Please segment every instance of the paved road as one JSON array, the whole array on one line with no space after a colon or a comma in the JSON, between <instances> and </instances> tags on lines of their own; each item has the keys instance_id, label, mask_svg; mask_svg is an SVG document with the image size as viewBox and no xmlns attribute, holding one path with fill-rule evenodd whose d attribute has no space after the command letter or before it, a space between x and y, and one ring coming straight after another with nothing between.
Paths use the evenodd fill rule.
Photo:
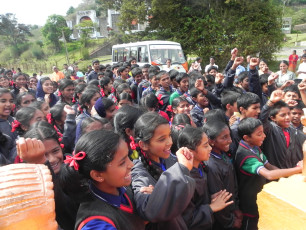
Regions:
<instances>
[{"instance_id":1,"label":"paved road","mask_svg":"<svg viewBox=\"0 0 306 230\"><path fill-rule=\"evenodd\" d=\"M293 50L296 50L297 51L297 55L301 56L303 54L303 50L306 49L306 46L300 46L298 47L286 47L280 50L279 52L275 53L275 54L277 58L277 60L282 60L285 58L283 57L279 57L280 55L282 56L286 56L288 60L289 56L290 55L291 55Z\"/></svg>"}]
</instances>

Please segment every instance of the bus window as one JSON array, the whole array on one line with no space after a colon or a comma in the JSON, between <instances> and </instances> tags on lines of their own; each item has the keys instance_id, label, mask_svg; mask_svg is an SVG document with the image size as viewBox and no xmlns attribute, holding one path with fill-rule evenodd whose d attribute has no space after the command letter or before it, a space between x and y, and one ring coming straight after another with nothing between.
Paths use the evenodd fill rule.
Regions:
<instances>
[{"instance_id":1,"label":"bus window","mask_svg":"<svg viewBox=\"0 0 306 230\"><path fill-rule=\"evenodd\" d=\"M118 62L123 62L123 48L118 48Z\"/></svg>"},{"instance_id":2,"label":"bus window","mask_svg":"<svg viewBox=\"0 0 306 230\"><path fill-rule=\"evenodd\" d=\"M138 49L138 58L137 62L143 62L147 63L149 62L148 57L147 47L145 46L139 46Z\"/></svg>"},{"instance_id":3,"label":"bus window","mask_svg":"<svg viewBox=\"0 0 306 230\"><path fill-rule=\"evenodd\" d=\"M113 49L113 62L118 62L118 50L117 49Z\"/></svg>"},{"instance_id":4,"label":"bus window","mask_svg":"<svg viewBox=\"0 0 306 230\"><path fill-rule=\"evenodd\" d=\"M137 61L137 55L138 57L137 52L137 47L131 47L130 50L131 48L130 53L130 57L132 57L136 58Z\"/></svg>"},{"instance_id":5,"label":"bus window","mask_svg":"<svg viewBox=\"0 0 306 230\"><path fill-rule=\"evenodd\" d=\"M150 45L151 60L156 63L161 64L165 64L167 59L171 59L173 64L174 63L181 64L186 62L185 58L184 58L182 50L180 46L174 45Z\"/></svg>"},{"instance_id":6,"label":"bus window","mask_svg":"<svg viewBox=\"0 0 306 230\"><path fill-rule=\"evenodd\" d=\"M124 48L123 57L123 61L126 62L129 58L130 57L129 54L130 51L128 47L126 48Z\"/></svg>"}]
</instances>

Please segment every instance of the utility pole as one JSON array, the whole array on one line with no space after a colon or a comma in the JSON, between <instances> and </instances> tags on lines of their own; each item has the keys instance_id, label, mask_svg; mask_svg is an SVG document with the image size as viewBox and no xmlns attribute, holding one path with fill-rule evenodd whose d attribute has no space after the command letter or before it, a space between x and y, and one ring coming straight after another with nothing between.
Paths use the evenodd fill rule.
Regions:
<instances>
[{"instance_id":1,"label":"utility pole","mask_svg":"<svg viewBox=\"0 0 306 230\"><path fill-rule=\"evenodd\" d=\"M66 55L67 64L69 65L70 64L69 59L69 57L67 47L66 40L64 35L64 31L62 29L62 34L64 42L65 47Z\"/></svg>"}]
</instances>

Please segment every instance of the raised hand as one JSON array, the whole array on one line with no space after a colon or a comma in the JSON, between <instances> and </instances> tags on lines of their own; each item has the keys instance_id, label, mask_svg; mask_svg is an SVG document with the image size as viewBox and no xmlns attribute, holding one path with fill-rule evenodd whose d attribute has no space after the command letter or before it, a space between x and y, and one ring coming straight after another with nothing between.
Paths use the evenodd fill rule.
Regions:
<instances>
[{"instance_id":1,"label":"raised hand","mask_svg":"<svg viewBox=\"0 0 306 230\"><path fill-rule=\"evenodd\" d=\"M234 48L231 52L231 60L235 60L236 56L237 58L238 53L238 49L236 48Z\"/></svg>"},{"instance_id":2,"label":"raised hand","mask_svg":"<svg viewBox=\"0 0 306 230\"><path fill-rule=\"evenodd\" d=\"M233 64L232 69L235 69L244 62L244 58L242 57L236 57Z\"/></svg>"},{"instance_id":3,"label":"raised hand","mask_svg":"<svg viewBox=\"0 0 306 230\"><path fill-rule=\"evenodd\" d=\"M198 90L203 91L204 89L204 83L202 79L197 79L195 83L195 86Z\"/></svg>"},{"instance_id":4,"label":"raised hand","mask_svg":"<svg viewBox=\"0 0 306 230\"><path fill-rule=\"evenodd\" d=\"M32 138L26 138L21 137L17 142L17 152L19 157L23 160L29 163L42 164L46 163L45 151L45 147L41 140L37 140L36 138L30 139Z\"/></svg>"},{"instance_id":5,"label":"raised hand","mask_svg":"<svg viewBox=\"0 0 306 230\"><path fill-rule=\"evenodd\" d=\"M268 85L272 85L279 76L277 73L271 73L269 77L268 78Z\"/></svg>"},{"instance_id":6,"label":"raised hand","mask_svg":"<svg viewBox=\"0 0 306 230\"><path fill-rule=\"evenodd\" d=\"M64 111L68 114L75 114L75 113L74 109L70 106L69 105L65 105L64 107Z\"/></svg>"},{"instance_id":7,"label":"raised hand","mask_svg":"<svg viewBox=\"0 0 306 230\"><path fill-rule=\"evenodd\" d=\"M250 59L250 64L249 65L251 70L252 68L252 70L256 68L257 65L258 67L260 60L259 62L259 58L254 57Z\"/></svg>"},{"instance_id":8,"label":"raised hand","mask_svg":"<svg viewBox=\"0 0 306 230\"><path fill-rule=\"evenodd\" d=\"M287 103L289 107L293 107L297 105L299 103L295 100L291 100L287 101Z\"/></svg>"},{"instance_id":9,"label":"raised hand","mask_svg":"<svg viewBox=\"0 0 306 230\"><path fill-rule=\"evenodd\" d=\"M194 157L192 152L187 148L185 147L183 147L179 149L176 153L177 158L179 163L183 165L188 168L189 172L193 167L193 157Z\"/></svg>"},{"instance_id":10,"label":"raised hand","mask_svg":"<svg viewBox=\"0 0 306 230\"><path fill-rule=\"evenodd\" d=\"M215 84L221 84L222 80L224 79L224 75L221 73L217 73L215 79Z\"/></svg>"},{"instance_id":11,"label":"raised hand","mask_svg":"<svg viewBox=\"0 0 306 230\"><path fill-rule=\"evenodd\" d=\"M287 80L281 87L281 89L283 89L292 85L295 83L293 80Z\"/></svg>"},{"instance_id":12,"label":"raised hand","mask_svg":"<svg viewBox=\"0 0 306 230\"><path fill-rule=\"evenodd\" d=\"M217 212L234 203L233 202L233 201L226 202L232 197L232 194L226 191L227 190L222 190L222 192L217 196L213 199L210 205L211 208L213 212Z\"/></svg>"},{"instance_id":13,"label":"raised hand","mask_svg":"<svg viewBox=\"0 0 306 230\"><path fill-rule=\"evenodd\" d=\"M299 84L298 85L298 89L301 91L305 91L306 89L306 82L303 82L303 81Z\"/></svg>"},{"instance_id":14,"label":"raised hand","mask_svg":"<svg viewBox=\"0 0 306 230\"><path fill-rule=\"evenodd\" d=\"M270 101L273 103L275 103L283 99L283 96L284 94L282 90L277 90L273 91L270 97Z\"/></svg>"}]
</instances>

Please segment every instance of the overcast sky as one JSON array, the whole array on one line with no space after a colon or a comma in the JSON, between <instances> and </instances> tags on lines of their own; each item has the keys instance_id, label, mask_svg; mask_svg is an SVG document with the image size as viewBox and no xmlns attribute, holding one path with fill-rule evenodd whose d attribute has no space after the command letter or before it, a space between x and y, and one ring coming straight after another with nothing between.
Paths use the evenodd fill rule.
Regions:
<instances>
[{"instance_id":1,"label":"overcast sky","mask_svg":"<svg viewBox=\"0 0 306 230\"><path fill-rule=\"evenodd\" d=\"M83 1L81 0L40 0L0 0L1 5L0 8L0 14L11 13L15 14L18 21L18 23L37 25L42 26L45 24L48 17L53 14L56 14L65 16L70 6L76 7Z\"/></svg>"}]
</instances>

